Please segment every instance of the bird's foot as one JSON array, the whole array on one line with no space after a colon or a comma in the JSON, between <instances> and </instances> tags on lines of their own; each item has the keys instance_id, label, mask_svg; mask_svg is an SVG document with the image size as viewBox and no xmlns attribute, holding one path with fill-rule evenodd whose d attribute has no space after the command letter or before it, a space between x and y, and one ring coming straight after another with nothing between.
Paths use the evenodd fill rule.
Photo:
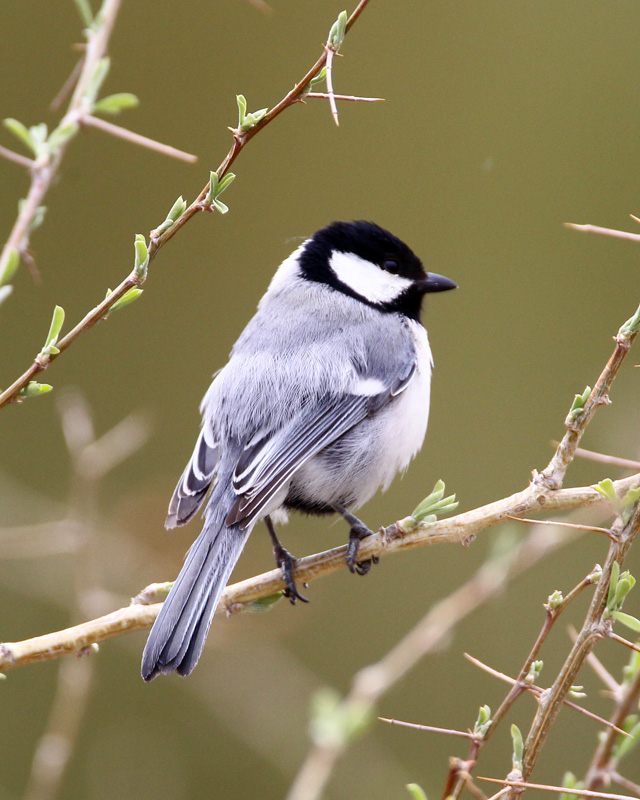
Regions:
<instances>
[{"instance_id":1,"label":"bird's foot","mask_svg":"<svg viewBox=\"0 0 640 800\"><path fill-rule=\"evenodd\" d=\"M373 564L379 563L379 556L374 556L365 560L357 561L357 555L361 541L372 534L372 531L367 528L364 524L358 521L358 525L352 525L350 532L345 560L350 571L355 574L364 575L368 574Z\"/></svg>"},{"instance_id":2,"label":"bird's foot","mask_svg":"<svg viewBox=\"0 0 640 800\"><path fill-rule=\"evenodd\" d=\"M274 547L274 553L276 564L282 571L287 588L283 591L283 595L289 599L294 606L297 600L307 603L309 600L298 592L294 576L294 572L296 563L296 558L280 544Z\"/></svg>"}]
</instances>

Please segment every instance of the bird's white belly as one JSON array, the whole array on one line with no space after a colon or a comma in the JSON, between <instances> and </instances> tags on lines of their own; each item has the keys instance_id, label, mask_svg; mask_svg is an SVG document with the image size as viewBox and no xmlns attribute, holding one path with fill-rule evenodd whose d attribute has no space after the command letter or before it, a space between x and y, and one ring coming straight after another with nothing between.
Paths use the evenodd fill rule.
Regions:
<instances>
[{"instance_id":1,"label":"bird's white belly","mask_svg":"<svg viewBox=\"0 0 640 800\"><path fill-rule=\"evenodd\" d=\"M416 349L416 371L404 390L376 415L362 422L330 448L307 461L297 472L293 480L302 496L327 505L338 503L357 509L369 500L379 489L386 490L398 472L404 470L422 446L428 422L432 360L426 331L420 323L410 321L409 325ZM340 448L340 459L330 458L329 453L335 448Z\"/></svg>"}]
</instances>

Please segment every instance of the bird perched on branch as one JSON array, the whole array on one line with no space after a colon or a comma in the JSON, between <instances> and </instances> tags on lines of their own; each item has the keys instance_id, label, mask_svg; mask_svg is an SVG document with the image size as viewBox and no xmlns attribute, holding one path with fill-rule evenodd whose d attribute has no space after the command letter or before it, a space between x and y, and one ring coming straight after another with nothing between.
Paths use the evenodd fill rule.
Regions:
<instances>
[{"instance_id":1,"label":"bird perched on branch","mask_svg":"<svg viewBox=\"0 0 640 800\"><path fill-rule=\"evenodd\" d=\"M202 402L202 428L191 457L172 497L166 522L168 528L185 524L206 500L203 530L188 552L181 571L161 609L147 641L142 660L142 677L148 681L160 673L189 674L197 663L222 592L256 522L264 520L272 540L277 565L282 569L290 601L303 600L294 582L295 560L279 541L273 524L294 509L310 514L340 514L350 527L346 561L351 571L366 574L372 562L358 560L358 543L371 532L353 513L381 488L385 490L421 447L427 427L432 361L426 330L419 321L424 294L456 288L454 281L426 271L417 256L398 238L371 222L335 222L312 235L280 265L255 314L234 346L228 363L215 377Z\"/></svg>"}]
</instances>

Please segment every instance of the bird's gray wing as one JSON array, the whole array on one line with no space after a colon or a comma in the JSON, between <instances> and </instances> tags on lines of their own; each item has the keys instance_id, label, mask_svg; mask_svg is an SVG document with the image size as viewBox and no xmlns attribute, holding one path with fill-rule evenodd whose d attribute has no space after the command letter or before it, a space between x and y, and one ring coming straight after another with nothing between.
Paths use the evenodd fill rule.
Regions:
<instances>
[{"instance_id":1,"label":"bird's gray wing","mask_svg":"<svg viewBox=\"0 0 640 800\"><path fill-rule=\"evenodd\" d=\"M202 504L215 475L221 449L215 440L211 426L204 422L192 455L177 485L170 503L165 524L167 529L186 524L193 516Z\"/></svg>"},{"instance_id":2,"label":"bird's gray wing","mask_svg":"<svg viewBox=\"0 0 640 800\"><path fill-rule=\"evenodd\" d=\"M237 464L233 480L233 487L238 497L225 520L227 525L239 523L241 529L249 526L274 496L306 461L334 442L367 417L373 414L406 388L415 372L415 360L411 358L403 363L400 371L390 378L387 386L379 377L359 376L358 384L367 391L332 395L318 399L312 407L306 406L286 425L275 433L249 444ZM379 391L372 392L371 387L377 387Z\"/></svg>"}]
</instances>

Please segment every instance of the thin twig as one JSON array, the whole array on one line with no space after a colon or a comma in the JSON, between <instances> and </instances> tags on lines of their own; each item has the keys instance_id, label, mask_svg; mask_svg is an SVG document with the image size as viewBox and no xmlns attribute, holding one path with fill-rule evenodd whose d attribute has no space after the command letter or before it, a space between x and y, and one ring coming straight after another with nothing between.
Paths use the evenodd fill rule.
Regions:
<instances>
[{"instance_id":1,"label":"thin twig","mask_svg":"<svg viewBox=\"0 0 640 800\"><path fill-rule=\"evenodd\" d=\"M612 631L610 631L606 637L616 641L635 651L640 652L640 645L635 644L620 636Z\"/></svg>"},{"instance_id":2,"label":"thin twig","mask_svg":"<svg viewBox=\"0 0 640 800\"><path fill-rule=\"evenodd\" d=\"M606 464L624 469L640 470L640 462L632 460L604 454L578 447L575 451L575 456L580 457L597 462Z\"/></svg>"},{"instance_id":3,"label":"thin twig","mask_svg":"<svg viewBox=\"0 0 640 800\"><path fill-rule=\"evenodd\" d=\"M590 653L587 657L586 661L614 697L617 698L622 688L594 653ZM567 630L573 642L577 639L578 633L573 625L569 625Z\"/></svg>"},{"instance_id":4,"label":"thin twig","mask_svg":"<svg viewBox=\"0 0 640 800\"><path fill-rule=\"evenodd\" d=\"M326 82L328 93L327 91L331 112L336 125L339 126L339 120L338 113L333 85L332 73L333 71L333 61L337 51L328 44L325 46L326 58Z\"/></svg>"},{"instance_id":5,"label":"thin twig","mask_svg":"<svg viewBox=\"0 0 640 800\"><path fill-rule=\"evenodd\" d=\"M492 668L475 658L464 652L464 656L472 663L495 677L521 689L521 693L527 691L538 699L546 692L542 688L533 684L526 684L519 680L514 679ZM629 734L609 721L570 701L565 698L563 702L568 707L590 718L607 727L614 729L617 734L629 737ZM492 730L497 725L499 718L496 713L493 718Z\"/></svg>"},{"instance_id":6,"label":"thin twig","mask_svg":"<svg viewBox=\"0 0 640 800\"><path fill-rule=\"evenodd\" d=\"M304 99L311 98L329 99L332 97L336 100L350 101L355 102L383 102L386 98L372 97L366 97L336 94L332 95L328 93L318 92L309 92L304 95Z\"/></svg>"},{"instance_id":7,"label":"thin twig","mask_svg":"<svg viewBox=\"0 0 640 800\"><path fill-rule=\"evenodd\" d=\"M32 159L24 156L0 145L0 156L29 170L33 168L35 161Z\"/></svg>"},{"instance_id":8,"label":"thin twig","mask_svg":"<svg viewBox=\"0 0 640 800\"><path fill-rule=\"evenodd\" d=\"M136 133L124 128L92 115L83 115L80 121L81 126L85 125L95 128L113 136L173 158L189 163L194 163L198 161L197 156Z\"/></svg>"},{"instance_id":9,"label":"thin twig","mask_svg":"<svg viewBox=\"0 0 640 800\"><path fill-rule=\"evenodd\" d=\"M614 229L588 224L565 223L565 227L582 232L598 234L607 236L636 242L640 242L640 235Z\"/></svg>"},{"instance_id":10,"label":"thin twig","mask_svg":"<svg viewBox=\"0 0 640 800\"><path fill-rule=\"evenodd\" d=\"M615 771L610 772L610 778L624 788L628 789L629 791L634 792L637 797L640 797L640 785L626 778Z\"/></svg>"},{"instance_id":11,"label":"thin twig","mask_svg":"<svg viewBox=\"0 0 640 800\"><path fill-rule=\"evenodd\" d=\"M520 517L509 515L505 515L510 519L521 522L532 524L548 525L568 528L577 530L590 531L602 533L610 537L610 531L604 528L579 524L552 520L534 520L527 518Z\"/></svg>"},{"instance_id":12,"label":"thin twig","mask_svg":"<svg viewBox=\"0 0 640 800\"><path fill-rule=\"evenodd\" d=\"M599 406L609 402L608 393L619 370L637 334L628 335L619 331L614 340L616 344L613 352L590 393L580 413L574 418L570 413L565 420L566 432L556 450L553 457L543 472L535 476L533 482L551 489L561 488L568 467L573 459L581 438L594 413Z\"/></svg>"},{"instance_id":13,"label":"thin twig","mask_svg":"<svg viewBox=\"0 0 640 800\"><path fill-rule=\"evenodd\" d=\"M481 780L493 783L502 784L509 787L539 789L556 793L577 795L587 797L602 798L606 800L635 800L628 796L604 792L599 792L583 789L561 787L544 784L540 784L522 781L505 780L478 776L478 780Z\"/></svg>"},{"instance_id":14,"label":"thin twig","mask_svg":"<svg viewBox=\"0 0 640 800\"><path fill-rule=\"evenodd\" d=\"M474 739L474 734L469 731L461 731L457 730L425 725L416 723L412 723L399 720L381 717L378 717L379 720L396 726L405 727L423 731L439 733L447 735L455 736Z\"/></svg>"}]
</instances>

